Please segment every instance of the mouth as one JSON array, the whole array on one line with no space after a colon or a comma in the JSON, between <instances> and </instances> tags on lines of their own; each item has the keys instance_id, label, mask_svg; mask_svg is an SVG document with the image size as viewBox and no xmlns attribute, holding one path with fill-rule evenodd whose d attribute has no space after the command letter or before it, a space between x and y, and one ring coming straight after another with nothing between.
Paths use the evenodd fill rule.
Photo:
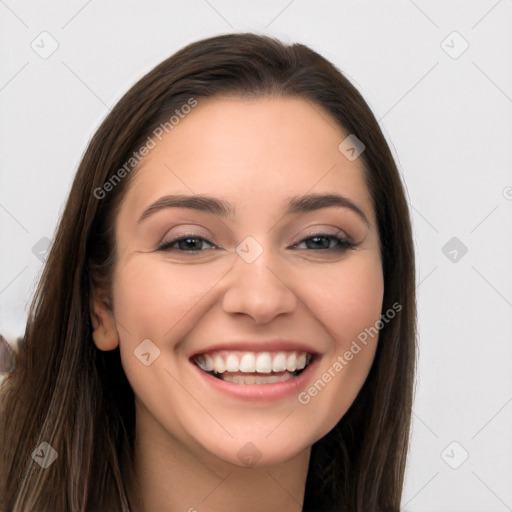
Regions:
<instances>
[{"instance_id":1,"label":"mouth","mask_svg":"<svg viewBox=\"0 0 512 512\"><path fill-rule=\"evenodd\" d=\"M314 361L315 355L304 351L279 351L275 352L269 351L254 352L248 351L227 351L224 350L198 354L192 358L192 362L203 372L227 383L242 385L260 385L280 383L297 378Z\"/></svg>"}]
</instances>

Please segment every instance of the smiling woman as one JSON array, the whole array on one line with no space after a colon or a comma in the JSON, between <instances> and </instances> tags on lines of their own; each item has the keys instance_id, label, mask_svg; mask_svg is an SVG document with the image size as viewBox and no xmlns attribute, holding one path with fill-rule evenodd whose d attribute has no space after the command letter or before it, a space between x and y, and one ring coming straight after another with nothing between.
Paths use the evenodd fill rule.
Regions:
<instances>
[{"instance_id":1,"label":"smiling woman","mask_svg":"<svg viewBox=\"0 0 512 512\"><path fill-rule=\"evenodd\" d=\"M18 366L2 386L0 491L2 510L81 511L319 511L399 511L409 436L415 362L415 316L414 258L408 209L397 168L375 118L359 93L333 65L305 46L251 34L229 34L192 43L156 67L126 93L96 132L81 162L19 346Z\"/></svg>"}]
</instances>

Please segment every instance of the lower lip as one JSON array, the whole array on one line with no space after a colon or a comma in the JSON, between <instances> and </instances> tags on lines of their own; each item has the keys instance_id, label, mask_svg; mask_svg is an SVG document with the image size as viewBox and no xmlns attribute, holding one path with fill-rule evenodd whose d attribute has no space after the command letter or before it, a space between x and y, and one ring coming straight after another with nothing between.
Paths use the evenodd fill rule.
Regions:
<instances>
[{"instance_id":1,"label":"lower lip","mask_svg":"<svg viewBox=\"0 0 512 512\"><path fill-rule=\"evenodd\" d=\"M283 399L290 396L297 395L306 387L318 363L318 358L316 358L297 376L282 382L263 384L238 384L224 381L207 373L202 370L195 364L191 362L191 364L209 386L214 389L225 395L244 400L266 401Z\"/></svg>"}]
</instances>

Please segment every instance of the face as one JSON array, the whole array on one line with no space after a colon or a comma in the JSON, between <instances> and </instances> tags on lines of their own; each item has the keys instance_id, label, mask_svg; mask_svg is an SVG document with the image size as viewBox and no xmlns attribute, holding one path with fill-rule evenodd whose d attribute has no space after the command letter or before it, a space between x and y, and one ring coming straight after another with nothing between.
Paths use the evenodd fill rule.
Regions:
<instances>
[{"instance_id":1,"label":"face","mask_svg":"<svg viewBox=\"0 0 512 512\"><path fill-rule=\"evenodd\" d=\"M383 278L376 220L360 157L351 162L337 147L348 136L327 112L298 98L230 99L204 99L151 150L137 171L122 202L116 222L117 259L113 279L113 319L110 325L97 305L95 341L100 348L111 349L119 342L123 367L136 396L137 423L151 425L198 456L237 464L264 466L284 462L309 450L312 444L331 430L350 407L366 378L375 355L377 337L360 336L379 321L383 295Z\"/></svg>"}]
</instances>

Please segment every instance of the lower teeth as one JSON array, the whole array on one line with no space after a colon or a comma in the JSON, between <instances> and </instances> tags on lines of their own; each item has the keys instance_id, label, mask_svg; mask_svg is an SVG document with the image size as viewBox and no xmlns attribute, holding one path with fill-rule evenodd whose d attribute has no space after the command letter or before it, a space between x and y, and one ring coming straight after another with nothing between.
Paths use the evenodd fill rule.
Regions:
<instances>
[{"instance_id":1,"label":"lower teeth","mask_svg":"<svg viewBox=\"0 0 512 512\"><path fill-rule=\"evenodd\" d=\"M272 375L268 376L254 375L226 375L219 377L220 379L230 383L243 384L269 384L274 383L283 382L290 379L294 377L294 374L289 372L285 374L280 376Z\"/></svg>"},{"instance_id":2,"label":"lower teeth","mask_svg":"<svg viewBox=\"0 0 512 512\"><path fill-rule=\"evenodd\" d=\"M305 368L292 372L285 371L278 375L272 374L244 374L239 372L234 374L226 372L227 373L206 372L215 377L226 382L238 384L268 384L282 382L289 380L301 374L306 369Z\"/></svg>"}]
</instances>

